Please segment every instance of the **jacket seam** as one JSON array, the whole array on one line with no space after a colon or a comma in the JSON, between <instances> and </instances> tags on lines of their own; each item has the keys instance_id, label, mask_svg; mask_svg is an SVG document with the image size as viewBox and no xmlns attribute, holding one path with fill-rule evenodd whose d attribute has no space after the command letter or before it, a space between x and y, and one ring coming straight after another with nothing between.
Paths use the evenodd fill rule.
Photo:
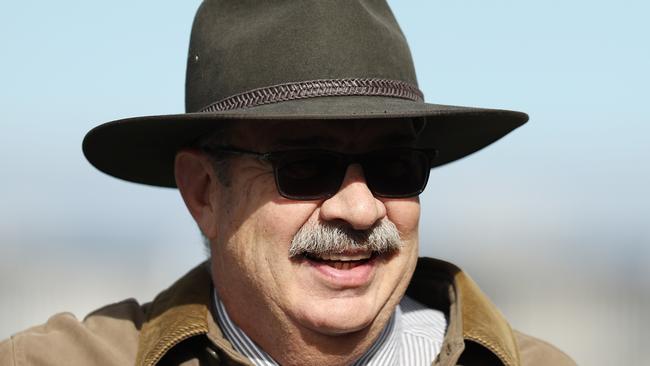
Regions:
<instances>
[{"instance_id":1,"label":"jacket seam","mask_svg":"<svg viewBox=\"0 0 650 366\"><path fill-rule=\"evenodd\" d=\"M159 361L171 348L183 341L192 337L205 333L203 329L200 325L190 325L192 326L183 327L161 338L157 346L152 349L145 357L144 361L144 365L153 365Z\"/></svg>"},{"instance_id":2,"label":"jacket seam","mask_svg":"<svg viewBox=\"0 0 650 366\"><path fill-rule=\"evenodd\" d=\"M14 336L11 336L9 339L10 345L11 343L12 355L12 362L13 366L17 366L18 365L17 360L16 341L15 343Z\"/></svg>"},{"instance_id":3,"label":"jacket seam","mask_svg":"<svg viewBox=\"0 0 650 366\"><path fill-rule=\"evenodd\" d=\"M507 361L513 358L510 354L500 350L498 346L497 348L491 341L487 340L482 337L469 334L466 334L465 337L467 339L478 343L489 349L493 353L498 356L502 363L507 366L516 366L511 363Z\"/></svg>"}]
</instances>

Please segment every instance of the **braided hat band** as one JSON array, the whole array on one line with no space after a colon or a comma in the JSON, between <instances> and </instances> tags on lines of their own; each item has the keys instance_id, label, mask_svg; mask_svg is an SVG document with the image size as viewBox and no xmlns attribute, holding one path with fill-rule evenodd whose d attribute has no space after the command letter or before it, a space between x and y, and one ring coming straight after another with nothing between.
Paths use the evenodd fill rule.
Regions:
<instances>
[{"instance_id":1,"label":"braided hat band","mask_svg":"<svg viewBox=\"0 0 650 366\"><path fill-rule=\"evenodd\" d=\"M419 102L424 100L423 94L416 86L402 81L386 79L370 78L346 78L342 79L325 79L285 83L251 90L228 97L202 108L199 112L215 112L231 110L300 99L334 96L378 96L399 98Z\"/></svg>"}]
</instances>

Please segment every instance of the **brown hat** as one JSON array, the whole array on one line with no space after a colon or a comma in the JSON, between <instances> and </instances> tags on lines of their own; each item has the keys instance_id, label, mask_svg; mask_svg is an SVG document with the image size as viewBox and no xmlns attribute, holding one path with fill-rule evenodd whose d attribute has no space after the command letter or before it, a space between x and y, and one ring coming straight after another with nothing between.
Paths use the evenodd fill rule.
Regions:
<instances>
[{"instance_id":1,"label":"brown hat","mask_svg":"<svg viewBox=\"0 0 650 366\"><path fill-rule=\"evenodd\" d=\"M521 112L442 105L425 103L418 87L408 44L385 0L279 0L267 1L245 0L205 0L197 11L192 30L187 66L185 114L137 117L105 123L91 130L83 140L83 150L87 159L101 171L125 180L159 186L175 187L173 171L175 152L213 130L222 121L256 120L260 123L270 120L333 120L391 118L404 119L421 118L425 123L417 145L437 149L439 153L432 167L459 159L492 143L527 121L528 116Z\"/></svg>"}]
</instances>

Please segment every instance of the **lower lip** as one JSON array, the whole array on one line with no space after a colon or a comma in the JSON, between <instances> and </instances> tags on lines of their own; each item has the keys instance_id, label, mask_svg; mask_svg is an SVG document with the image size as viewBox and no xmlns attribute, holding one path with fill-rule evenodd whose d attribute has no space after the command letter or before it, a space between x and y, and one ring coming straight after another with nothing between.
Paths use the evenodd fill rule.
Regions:
<instances>
[{"instance_id":1,"label":"lower lip","mask_svg":"<svg viewBox=\"0 0 650 366\"><path fill-rule=\"evenodd\" d=\"M350 269L338 269L321 262L306 259L306 261L312 268L316 269L316 271L328 284L337 289L354 288L365 286L370 282L373 276L377 261L377 257L374 257L369 260Z\"/></svg>"}]
</instances>

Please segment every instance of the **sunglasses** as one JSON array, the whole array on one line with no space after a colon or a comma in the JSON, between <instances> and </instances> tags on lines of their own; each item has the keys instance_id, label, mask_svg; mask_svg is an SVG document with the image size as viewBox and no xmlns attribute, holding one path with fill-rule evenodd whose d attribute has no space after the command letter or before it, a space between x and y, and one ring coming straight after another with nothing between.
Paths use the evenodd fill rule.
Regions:
<instances>
[{"instance_id":1,"label":"sunglasses","mask_svg":"<svg viewBox=\"0 0 650 366\"><path fill-rule=\"evenodd\" d=\"M349 165L356 163L361 164L368 188L375 196L391 198L403 198L416 196L423 192L428 180L432 160L436 157L438 151L431 149L395 148L379 150L361 154L347 154L324 150L291 150L262 153L223 146L205 149L211 152L254 156L261 160L270 162L273 168L276 186L281 196L294 200L317 200L332 197L339 191Z\"/></svg>"}]
</instances>

